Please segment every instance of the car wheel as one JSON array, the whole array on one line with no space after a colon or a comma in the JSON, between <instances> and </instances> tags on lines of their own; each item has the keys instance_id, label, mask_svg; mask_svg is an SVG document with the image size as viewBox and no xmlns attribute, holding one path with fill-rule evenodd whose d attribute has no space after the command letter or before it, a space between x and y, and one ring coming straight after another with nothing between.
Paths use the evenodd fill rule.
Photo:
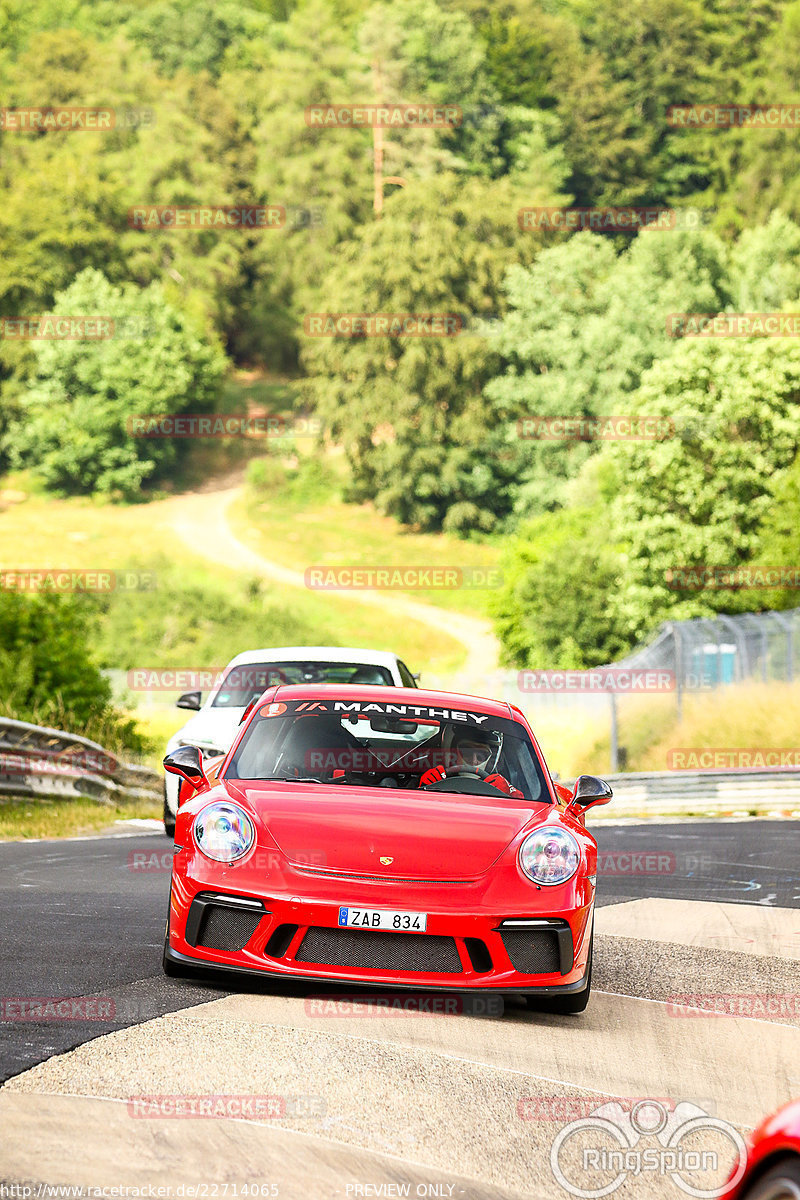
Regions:
<instances>
[{"instance_id":1,"label":"car wheel","mask_svg":"<svg viewBox=\"0 0 800 1200\"><path fill-rule=\"evenodd\" d=\"M792 1156L782 1160L774 1166L748 1190L742 1193L741 1200L800 1200L800 1157Z\"/></svg>"},{"instance_id":2,"label":"car wheel","mask_svg":"<svg viewBox=\"0 0 800 1200\"><path fill-rule=\"evenodd\" d=\"M167 797L166 782L165 780L164 785L163 818L166 835L174 838L176 820L175 816L171 811L168 804Z\"/></svg>"},{"instance_id":3,"label":"car wheel","mask_svg":"<svg viewBox=\"0 0 800 1200\"><path fill-rule=\"evenodd\" d=\"M548 997L534 993L530 994L526 997L528 1007L533 1010L559 1014L575 1014L583 1012L586 1008L590 997L593 959L593 932L589 949L587 970L585 986L578 992Z\"/></svg>"}]
</instances>

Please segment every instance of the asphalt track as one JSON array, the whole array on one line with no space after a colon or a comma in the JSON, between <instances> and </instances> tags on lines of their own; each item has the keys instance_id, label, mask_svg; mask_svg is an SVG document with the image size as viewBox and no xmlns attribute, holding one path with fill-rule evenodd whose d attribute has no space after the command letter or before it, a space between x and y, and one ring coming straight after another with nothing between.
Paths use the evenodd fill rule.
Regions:
<instances>
[{"instance_id":1,"label":"asphalt track","mask_svg":"<svg viewBox=\"0 0 800 1200\"><path fill-rule=\"evenodd\" d=\"M159 970L168 885L169 842L159 834L0 845L4 1015L0 1036L0 1180L107 1188L162 1182L176 1198L180 1184L205 1185L207 1196L248 1194L219 1188L249 1179L275 1183L279 1197L411 1195L566 1197L550 1170L549 1149L558 1131L552 1104L658 1097L693 1103L742 1130L800 1090L800 823L762 820L592 825L601 850L593 998L585 1015L567 1018L530 1013L513 1000L502 1014L387 1015L367 1005L367 1020L315 1011L308 989L265 982L231 993L228 981L168 981ZM209 1094L290 1097L280 1119L131 1120L131 1096ZM21 1000L48 997L93 997L113 1007L113 1020L35 1022L18 1019ZM614 1195L683 1195L668 1179L629 1179ZM712 1016L722 997L737 1002L734 1016ZM763 997L789 998L772 1011Z\"/></svg>"}]
</instances>

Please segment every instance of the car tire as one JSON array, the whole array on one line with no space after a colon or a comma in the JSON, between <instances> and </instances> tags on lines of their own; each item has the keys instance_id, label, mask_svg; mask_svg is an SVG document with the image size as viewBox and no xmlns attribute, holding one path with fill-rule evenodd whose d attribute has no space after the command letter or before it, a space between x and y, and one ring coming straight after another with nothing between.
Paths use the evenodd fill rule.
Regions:
<instances>
[{"instance_id":1,"label":"car tire","mask_svg":"<svg viewBox=\"0 0 800 1200\"><path fill-rule=\"evenodd\" d=\"M577 1014L583 1012L586 1008L590 997L593 959L593 932L588 955L588 961L584 987L580 991L561 995L548 996L532 993L526 997L528 1007L535 1011L545 1012L562 1015Z\"/></svg>"},{"instance_id":2,"label":"car tire","mask_svg":"<svg viewBox=\"0 0 800 1200\"><path fill-rule=\"evenodd\" d=\"M165 834L170 837L174 838L175 831L176 817L170 810L167 799L167 789L165 780L164 785L163 818L165 830Z\"/></svg>"},{"instance_id":3,"label":"car tire","mask_svg":"<svg viewBox=\"0 0 800 1200\"><path fill-rule=\"evenodd\" d=\"M781 1160L776 1164L750 1188L741 1193L741 1200L791 1200L800 1195L800 1156L791 1156Z\"/></svg>"}]
</instances>

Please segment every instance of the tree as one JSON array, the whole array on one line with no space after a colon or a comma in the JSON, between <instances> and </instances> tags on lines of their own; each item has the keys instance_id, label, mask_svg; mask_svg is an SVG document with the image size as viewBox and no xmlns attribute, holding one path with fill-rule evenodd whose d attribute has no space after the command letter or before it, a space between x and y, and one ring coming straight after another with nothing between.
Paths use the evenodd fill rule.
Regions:
<instances>
[{"instance_id":1,"label":"tree","mask_svg":"<svg viewBox=\"0 0 800 1200\"><path fill-rule=\"evenodd\" d=\"M508 438L515 460L519 487L516 508L521 515L555 508L564 502L564 485L601 446L597 441L545 442L517 437L516 424L527 416L627 416L632 412L631 401L645 370L657 359L671 355L677 343L667 333L668 313L717 312L728 304L731 292L726 248L711 232L644 231L619 255L609 239L587 231L542 251L531 267L511 266L505 281L510 310L503 320L499 345L508 363L503 374L488 383L485 394L509 425Z\"/></svg>"},{"instance_id":2,"label":"tree","mask_svg":"<svg viewBox=\"0 0 800 1200\"><path fill-rule=\"evenodd\" d=\"M344 443L352 467L357 496L373 498L380 509L424 529L490 530L510 507L511 469L494 451L499 420L482 398L483 385L500 367L493 336L461 336L409 337L306 337L303 359L310 375L310 391L330 436ZM504 267L516 257L531 255L533 238L518 233L513 218L520 197L504 182L491 184L444 175L409 188L389 199L382 220L363 226L354 240L340 249L338 264L325 279L321 294L329 298L325 308L347 313L446 313L464 316L467 327L475 318L495 316L501 303L501 283Z\"/></svg>"},{"instance_id":3,"label":"tree","mask_svg":"<svg viewBox=\"0 0 800 1200\"><path fill-rule=\"evenodd\" d=\"M725 567L749 562L759 546L760 531L773 502L773 480L793 462L800 447L797 414L800 397L800 347L775 338L682 341L672 356L658 361L645 375L636 397L637 411L672 418L676 432L655 443L612 447L622 488L612 507L614 523L627 543L627 564L620 592L611 599L623 621L637 638L649 633L668 615L679 618L719 611L747 611L757 599L752 593L679 587L681 576L669 575L682 568Z\"/></svg>"},{"instance_id":4,"label":"tree","mask_svg":"<svg viewBox=\"0 0 800 1200\"><path fill-rule=\"evenodd\" d=\"M119 744L135 749L141 749L141 740L135 732L133 722L124 721L112 706L110 685L93 660L89 647L93 637L93 611L80 597L44 594L26 596L16 592L0 591L0 709L15 718L77 731L90 737L109 737L112 750Z\"/></svg>"},{"instance_id":5,"label":"tree","mask_svg":"<svg viewBox=\"0 0 800 1200\"><path fill-rule=\"evenodd\" d=\"M210 412L214 408L226 361L218 345L198 332L184 315L167 303L158 284L141 291L132 286L115 287L99 272L87 269L57 298L52 315L108 318L110 335L94 340L43 340L36 342L37 372L29 391L22 398L24 420L12 436L12 449L19 464L34 467L50 488L71 493L102 492L134 499L143 483L162 479L177 463L187 444L173 439L136 436L130 421L137 416Z\"/></svg>"},{"instance_id":6,"label":"tree","mask_svg":"<svg viewBox=\"0 0 800 1200\"><path fill-rule=\"evenodd\" d=\"M520 667L587 668L612 662L629 648L628 631L608 600L619 586L624 561L620 548L608 542L608 512L601 504L593 507L578 507L534 519L520 528L503 557L504 585L493 604L496 630L502 644L505 663Z\"/></svg>"}]
</instances>

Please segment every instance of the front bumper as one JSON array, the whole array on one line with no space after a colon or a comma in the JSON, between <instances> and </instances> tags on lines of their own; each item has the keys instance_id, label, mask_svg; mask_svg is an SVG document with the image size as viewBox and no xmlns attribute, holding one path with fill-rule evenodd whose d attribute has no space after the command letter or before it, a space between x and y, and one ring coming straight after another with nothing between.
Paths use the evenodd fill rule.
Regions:
<instances>
[{"instance_id":1,"label":"front bumper","mask_svg":"<svg viewBox=\"0 0 800 1200\"><path fill-rule=\"evenodd\" d=\"M193 849L182 849L174 860L166 959L177 967L210 969L328 983L442 990L455 992L480 990L558 995L581 991L586 981L594 896L591 884L583 875L558 888L535 890L514 871L496 871L483 879L463 881L398 881L341 875L293 866L275 854L266 872L254 862L226 867L211 863ZM428 920L425 934L384 933L338 928L340 906L427 912Z\"/></svg>"}]
</instances>

